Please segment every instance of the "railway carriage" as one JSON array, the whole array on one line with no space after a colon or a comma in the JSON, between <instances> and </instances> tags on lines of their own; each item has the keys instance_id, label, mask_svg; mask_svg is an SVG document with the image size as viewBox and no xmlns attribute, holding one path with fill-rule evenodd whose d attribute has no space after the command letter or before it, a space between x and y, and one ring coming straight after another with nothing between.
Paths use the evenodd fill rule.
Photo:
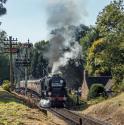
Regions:
<instances>
[{"instance_id":1,"label":"railway carriage","mask_svg":"<svg viewBox=\"0 0 124 125\"><path fill-rule=\"evenodd\" d=\"M41 94L41 80L28 80L27 83L27 88L39 94L40 96ZM25 81L20 81L20 86L21 88L25 88Z\"/></svg>"}]
</instances>

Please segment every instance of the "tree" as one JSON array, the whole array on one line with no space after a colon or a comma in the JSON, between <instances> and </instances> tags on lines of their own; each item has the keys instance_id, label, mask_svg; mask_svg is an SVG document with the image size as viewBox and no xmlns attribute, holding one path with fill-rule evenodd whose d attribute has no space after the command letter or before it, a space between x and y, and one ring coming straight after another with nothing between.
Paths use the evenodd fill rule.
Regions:
<instances>
[{"instance_id":1,"label":"tree","mask_svg":"<svg viewBox=\"0 0 124 125\"><path fill-rule=\"evenodd\" d=\"M81 24L75 28L75 40L79 42L80 42L80 39L86 35L89 30L90 32L90 28L88 26Z\"/></svg>"},{"instance_id":2,"label":"tree","mask_svg":"<svg viewBox=\"0 0 124 125\"><path fill-rule=\"evenodd\" d=\"M32 71L32 75L34 78L38 78L42 77L47 74L46 68L47 69L48 62L45 58L44 55L47 50L48 46L48 42L46 41L41 41L36 43L35 43L33 51L32 64L31 63Z\"/></svg>"},{"instance_id":3,"label":"tree","mask_svg":"<svg viewBox=\"0 0 124 125\"><path fill-rule=\"evenodd\" d=\"M104 74L104 75L106 74L107 75L110 70L110 68L106 65L106 61L105 59L106 55L104 51L105 51L106 45L106 44L105 40L101 38L102 39L99 39L93 42L92 46L88 49L87 63L86 68L89 72L89 74L95 74L100 75Z\"/></svg>"},{"instance_id":4,"label":"tree","mask_svg":"<svg viewBox=\"0 0 124 125\"><path fill-rule=\"evenodd\" d=\"M105 51L106 55L106 64L109 66L107 67L111 67L111 70L113 78L115 79L117 83L121 82L124 78L124 44L123 46L124 40L124 32L122 36L117 33L118 34L113 35L115 34L112 35L113 40L111 44L109 42L108 44Z\"/></svg>"},{"instance_id":5,"label":"tree","mask_svg":"<svg viewBox=\"0 0 124 125\"><path fill-rule=\"evenodd\" d=\"M123 0L119 0L119 2L118 2L115 0L112 2L104 8L102 12L100 12L97 18L96 24L97 28L97 30L101 33L99 34L103 37L109 36L107 35L110 34L123 31L124 25L124 17L123 4Z\"/></svg>"},{"instance_id":6,"label":"tree","mask_svg":"<svg viewBox=\"0 0 124 125\"><path fill-rule=\"evenodd\" d=\"M3 52L4 42L5 37L6 39L6 32L4 31L0 31L0 53Z\"/></svg>"},{"instance_id":7,"label":"tree","mask_svg":"<svg viewBox=\"0 0 124 125\"><path fill-rule=\"evenodd\" d=\"M1 16L5 14L6 14L6 8L4 7L4 3L5 4L7 0L0 0L0 16Z\"/></svg>"},{"instance_id":8,"label":"tree","mask_svg":"<svg viewBox=\"0 0 124 125\"><path fill-rule=\"evenodd\" d=\"M121 82L124 78L124 62L123 64L124 58L124 30L123 32L124 26L124 16L123 1L120 0L119 2L115 1L112 2L104 8L102 12L98 15L96 25L96 27L99 33L100 38L102 38L101 40L99 39L98 41L94 41L91 47L88 49L87 66L91 73L98 73L98 74L102 73L111 72L112 75L116 82Z\"/></svg>"},{"instance_id":9,"label":"tree","mask_svg":"<svg viewBox=\"0 0 124 125\"><path fill-rule=\"evenodd\" d=\"M33 49L33 54L31 66L32 71L32 75L33 77L37 77L37 70L39 69L36 68L38 63L38 53L34 50Z\"/></svg>"},{"instance_id":10,"label":"tree","mask_svg":"<svg viewBox=\"0 0 124 125\"><path fill-rule=\"evenodd\" d=\"M0 79L5 80L9 79L9 60L7 55L2 55L1 53L0 58ZM6 32L4 31L0 31L0 53L4 52L3 51L4 40L6 37ZM4 15L5 13L6 15L6 8L4 7L4 3L5 4L7 0L0 0L0 16Z\"/></svg>"},{"instance_id":11,"label":"tree","mask_svg":"<svg viewBox=\"0 0 124 125\"><path fill-rule=\"evenodd\" d=\"M4 80L8 80L9 78L9 58L7 54L5 54L3 55L4 44L4 40L6 37L6 32L5 31L1 31L0 34L0 79Z\"/></svg>"},{"instance_id":12,"label":"tree","mask_svg":"<svg viewBox=\"0 0 124 125\"><path fill-rule=\"evenodd\" d=\"M88 48L90 48L93 42L99 38L99 33L95 27L90 27L89 31L87 31L87 33L80 39L80 43L82 47L82 48L83 57L84 59L86 63L86 59L88 55Z\"/></svg>"},{"instance_id":13,"label":"tree","mask_svg":"<svg viewBox=\"0 0 124 125\"><path fill-rule=\"evenodd\" d=\"M0 16L4 15L5 13L6 15L6 8L4 7L4 3L5 4L7 0L0 0ZM5 42L3 41L6 37L6 32L4 31L0 31L0 49L1 47L1 43ZM1 26L1 21L0 24Z\"/></svg>"},{"instance_id":14,"label":"tree","mask_svg":"<svg viewBox=\"0 0 124 125\"><path fill-rule=\"evenodd\" d=\"M0 79L5 80L9 80L9 61L8 56L2 55L0 55Z\"/></svg>"}]
</instances>

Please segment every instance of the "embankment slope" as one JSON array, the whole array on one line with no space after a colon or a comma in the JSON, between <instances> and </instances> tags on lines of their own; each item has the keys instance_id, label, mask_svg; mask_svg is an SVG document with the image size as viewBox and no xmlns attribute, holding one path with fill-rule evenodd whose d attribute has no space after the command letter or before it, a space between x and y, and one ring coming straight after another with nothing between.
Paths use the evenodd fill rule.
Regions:
<instances>
[{"instance_id":1,"label":"embankment slope","mask_svg":"<svg viewBox=\"0 0 124 125\"><path fill-rule=\"evenodd\" d=\"M87 109L82 112L82 114L85 114L92 117L97 118L104 121L108 121L107 122L112 124L113 125L124 125L124 93L121 94L116 97L109 99L97 104L91 106Z\"/></svg>"}]
</instances>

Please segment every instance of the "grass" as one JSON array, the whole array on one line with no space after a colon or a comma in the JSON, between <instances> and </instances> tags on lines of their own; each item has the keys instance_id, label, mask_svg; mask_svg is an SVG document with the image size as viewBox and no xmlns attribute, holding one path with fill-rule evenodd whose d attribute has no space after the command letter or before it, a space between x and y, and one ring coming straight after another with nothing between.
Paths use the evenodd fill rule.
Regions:
<instances>
[{"instance_id":1,"label":"grass","mask_svg":"<svg viewBox=\"0 0 124 125\"><path fill-rule=\"evenodd\" d=\"M5 93L5 89L4 91L0 86L0 95L4 94Z\"/></svg>"},{"instance_id":2,"label":"grass","mask_svg":"<svg viewBox=\"0 0 124 125\"><path fill-rule=\"evenodd\" d=\"M8 92L4 90L1 87L0 89L0 125L46 125L50 122L51 122L44 114L37 109L32 109L22 104L22 102L13 96Z\"/></svg>"},{"instance_id":3,"label":"grass","mask_svg":"<svg viewBox=\"0 0 124 125\"><path fill-rule=\"evenodd\" d=\"M112 124L113 125L124 125L124 93L121 93L121 94L117 96L103 101L97 104L95 104L87 108L87 109L81 112L84 114L86 114L92 117L98 118L104 121L106 121Z\"/></svg>"},{"instance_id":4,"label":"grass","mask_svg":"<svg viewBox=\"0 0 124 125\"><path fill-rule=\"evenodd\" d=\"M101 102L107 99L104 98L106 97L98 97L94 99L92 99L88 101L87 102L88 105L93 105Z\"/></svg>"}]
</instances>

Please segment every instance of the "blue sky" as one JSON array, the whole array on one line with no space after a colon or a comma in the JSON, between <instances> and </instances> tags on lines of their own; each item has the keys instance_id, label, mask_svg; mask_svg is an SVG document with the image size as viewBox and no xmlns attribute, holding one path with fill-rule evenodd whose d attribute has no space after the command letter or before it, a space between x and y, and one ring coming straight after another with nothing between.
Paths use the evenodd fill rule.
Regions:
<instances>
[{"instance_id":1,"label":"blue sky","mask_svg":"<svg viewBox=\"0 0 124 125\"><path fill-rule=\"evenodd\" d=\"M24 42L29 38L31 42L36 42L48 38L48 35L50 31L48 27L47 26L47 16L46 7L48 3L49 0L8 0L7 4L6 5L7 10L7 14L1 17L0 16L0 21L2 21L3 22L1 26L2 29L6 31L8 35L12 35L13 37L17 37L19 41ZM80 1L85 1L85 10L87 11L87 15L86 16L82 18L81 23L83 23L87 25L94 25L98 14L106 5L110 3L111 0L82 0Z\"/></svg>"}]
</instances>

